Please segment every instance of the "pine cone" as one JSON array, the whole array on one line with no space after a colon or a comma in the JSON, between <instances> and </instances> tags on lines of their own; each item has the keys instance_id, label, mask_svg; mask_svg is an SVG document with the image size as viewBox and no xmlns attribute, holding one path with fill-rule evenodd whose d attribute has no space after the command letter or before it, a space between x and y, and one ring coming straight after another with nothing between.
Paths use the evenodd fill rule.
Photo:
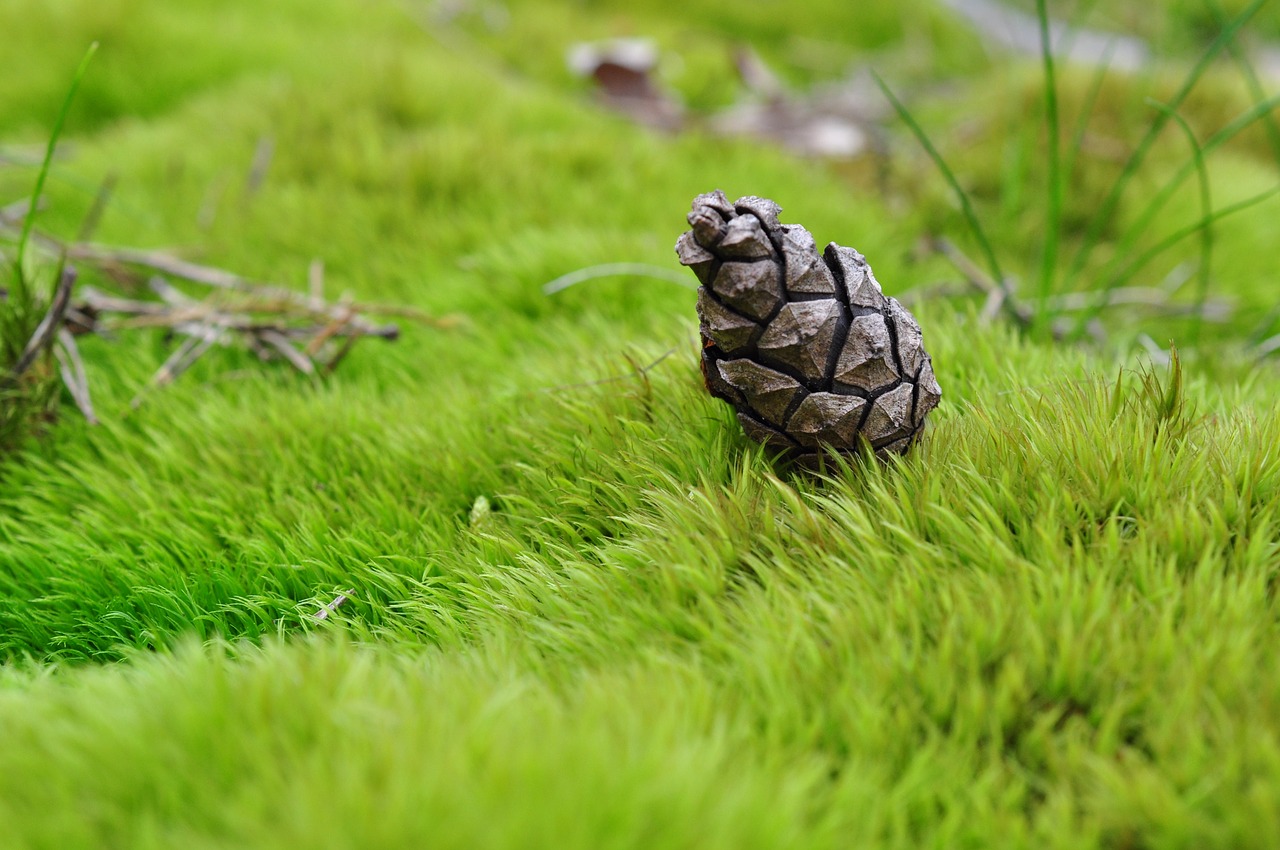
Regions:
<instances>
[{"instance_id":1,"label":"pine cone","mask_svg":"<svg viewBox=\"0 0 1280 850\"><path fill-rule=\"evenodd\" d=\"M938 404L941 394L915 318L893 298L886 298L862 254L831 242L820 256L812 236L803 226L779 224L780 207L771 200L748 195L732 203L718 190L695 197L688 219L691 228L675 244L681 264L691 267L701 282L697 302L703 346L702 369L709 392L733 405L747 436L800 460L814 460L827 447L855 453L864 440L879 454L905 452L922 431L927 413Z\"/></svg>"}]
</instances>

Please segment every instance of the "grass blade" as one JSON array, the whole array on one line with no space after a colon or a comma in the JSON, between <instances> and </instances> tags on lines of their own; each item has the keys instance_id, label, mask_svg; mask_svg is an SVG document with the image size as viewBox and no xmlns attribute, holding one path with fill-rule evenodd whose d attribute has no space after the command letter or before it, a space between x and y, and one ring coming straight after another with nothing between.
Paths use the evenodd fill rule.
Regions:
<instances>
[{"instance_id":1,"label":"grass blade","mask_svg":"<svg viewBox=\"0 0 1280 850\"><path fill-rule=\"evenodd\" d=\"M1249 335L1247 342L1248 346L1257 346L1271 334L1276 324L1280 319L1280 303L1278 303L1265 314L1263 318Z\"/></svg>"},{"instance_id":2,"label":"grass blade","mask_svg":"<svg viewBox=\"0 0 1280 850\"><path fill-rule=\"evenodd\" d=\"M29 241L34 224L37 207L50 169L53 156L72 103L92 59L98 48L98 41L89 45L74 75L69 89L62 102L49 138L42 164L36 179L27 213L16 249L15 267L16 266L15 283L20 287L25 287L25 278L23 262L26 247Z\"/></svg>"},{"instance_id":3,"label":"grass blade","mask_svg":"<svg viewBox=\"0 0 1280 850\"><path fill-rule=\"evenodd\" d=\"M1110 69L1110 64L1113 58L1115 41L1108 42L1102 61L1095 69L1072 136L1072 140L1064 159L1062 172L1066 181L1070 181L1076 169L1079 151L1082 147L1089 122L1100 94L1102 86Z\"/></svg>"},{"instance_id":4,"label":"grass blade","mask_svg":"<svg viewBox=\"0 0 1280 850\"><path fill-rule=\"evenodd\" d=\"M1040 270L1039 303L1035 323L1037 330L1047 321L1046 304L1052 292L1061 230L1064 184L1061 162L1057 90L1052 48L1045 0L1037 0L1036 8L1040 35L1041 54L1044 70L1044 94L1048 140L1048 193L1044 243Z\"/></svg>"},{"instance_id":5,"label":"grass blade","mask_svg":"<svg viewBox=\"0 0 1280 850\"><path fill-rule=\"evenodd\" d=\"M1234 204L1222 207L1194 222L1170 234L1142 253L1126 266L1124 271L1108 282L1107 286L1098 291L1098 299L1083 321L1093 316L1105 305L1108 293L1118 285L1116 281L1128 280L1154 259L1187 237L1204 229L1224 218L1247 209L1280 194L1280 184Z\"/></svg>"},{"instance_id":6,"label":"grass blade","mask_svg":"<svg viewBox=\"0 0 1280 850\"><path fill-rule=\"evenodd\" d=\"M1112 218L1123 192L1138 171L1159 134L1169 120L1168 113L1161 113L1151 124L1126 162L1119 176L1089 224L1082 243L1076 252L1066 274L1068 282L1074 280L1082 271L1098 242L1104 227ZM1226 24L1189 72L1181 85L1168 104L1170 109L1177 110L1213 60L1235 37L1267 0L1256 0Z\"/></svg>"},{"instance_id":7,"label":"grass blade","mask_svg":"<svg viewBox=\"0 0 1280 850\"><path fill-rule=\"evenodd\" d=\"M872 77L891 104L898 115L906 124L945 179L960 203L963 213L970 228L981 249L993 279L1003 289L1007 288L1007 282L990 243L978 219L969 197L951 170L926 133L903 103L899 100L877 72L872 71Z\"/></svg>"},{"instance_id":8,"label":"grass blade","mask_svg":"<svg viewBox=\"0 0 1280 850\"><path fill-rule=\"evenodd\" d=\"M587 281L605 277L628 276L642 277L669 282L688 288L697 289L698 285L686 275L665 267L642 263L629 263L623 262L606 264L579 269L561 276L545 284L542 288L544 295L552 295Z\"/></svg>"},{"instance_id":9,"label":"grass blade","mask_svg":"<svg viewBox=\"0 0 1280 850\"><path fill-rule=\"evenodd\" d=\"M1191 147L1193 160L1199 179L1202 220L1207 223L1200 229L1201 241L1201 254L1198 269L1198 287L1196 299L1197 308L1202 308L1208 296L1213 245L1212 208L1210 182L1203 151L1191 127L1181 115L1164 104L1149 99L1148 102L1161 112L1170 112L1172 118L1182 130ZM1198 343L1202 322L1201 310L1197 309L1193 316L1191 339L1193 345Z\"/></svg>"},{"instance_id":10,"label":"grass blade","mask_svg":"<svg viewBox=\"0 0 1280 850\"><path fill-rule=\"evenodd\" d=\"M1237 64L1255 102L1260 103L1267 99L1267 95L1253 65L1245 51L1239 43L1233 41L1228 48L1233 59ZM1280 166L1280 127L1268 113L1263 119L1276 163ZM1227 21L1226 14L1217 0L1205 0L1205 4L1212 14L1218 26L1224 26Z\"/></svg>"},{"instance_id":11,"label":"grass blade","mask_svg":"<svg viewBox=\"0 0 1280 850\"><path fill-rule=\"evenodd\" d=\"M1132 253L1138 240L1149 228L1176 190L1197 167L1194 156L1180 167L1151 198L1132 224L1118 241L1114 257L1104 268L1100 276L1103 280L1114 281L1114 285L1122 285L1127 278L1115 271L1125 257ZM1199 146L1199 156L1204 157L1229 141L1260 118L1280 106L1280 94L1250 107Z\"/></svg>"}]
</instances>

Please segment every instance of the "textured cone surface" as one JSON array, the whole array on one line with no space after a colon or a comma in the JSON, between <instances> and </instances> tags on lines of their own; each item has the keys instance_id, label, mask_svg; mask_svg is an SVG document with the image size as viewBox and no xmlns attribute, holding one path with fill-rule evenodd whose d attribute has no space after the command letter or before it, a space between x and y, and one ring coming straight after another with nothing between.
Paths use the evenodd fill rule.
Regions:
<instances>
[{"instance_id":1,"label":"textured cone surface","mask_svg":"<svg viewBox=\"0 0 1280 850\"><path fill-rule=\"evenodd\" d=\"M786 303L768 324L758 343L759 357L766 362L779 362L809 383L819 383L824 380L837 333L842 327L842 313L839 303L832 299Z\"/></svg>"},{"instance_id":2,"label":"textured cone surface","mask_svg":"<svg viewBox=\"0 0 1280 850\"><path fill-rule=\"evenodd\" d=\"M698 308L703 344L703 372L710 393L734 406L746 434L755 440L799 458L812 457L826 449L853 453L866 443L881 454L907 451L923 430L927 414L940 402L941 392L916 319L896 300L885 297L866 259L856 250L831 243L820 253L811 234L802 226L779 223L780 206L768 199L749 195L732 203L718 190L695 197L688 219L690 228L675 245L680 262L693 270L700 281Z\"/></svg>"}]
</instances>

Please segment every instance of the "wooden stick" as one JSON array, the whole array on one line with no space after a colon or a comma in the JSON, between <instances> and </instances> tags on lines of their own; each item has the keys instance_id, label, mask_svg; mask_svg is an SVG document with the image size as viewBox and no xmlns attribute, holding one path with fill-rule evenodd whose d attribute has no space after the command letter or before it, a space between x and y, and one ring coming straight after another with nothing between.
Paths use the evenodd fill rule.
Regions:
<instances>
[{"instance_id":1,"label":"wooden stick","mask_svg":"<svg viewBox=\"0 0 1280 850\"><path fill-rule=\"evenodd\" d=\"M297 307L308 308L312 300L310 293L302 293L282 287L253 280L224 270L187 261L162 252L123 248L109 248L88 244L66 245L67 256L95 263L132 265L150 269L182 279L216 288L244 292L263 298L273 298ZM424 324L445 328L458 327L463 321L457 317L438 317L414 307L357 302L347 305L358 313L403 317ZM328 305L320 311L332 316L338 305Z\"/></svg>"},{"instance_id":2,"label":"wooden stick","mask_svg":"<svg viewBox=\"0 0 1280 850\"><path fill-rule=\"evenodd\" d=\"M338 594L334 600L324 606L313 615L313 619L317 621L324 621L335 612L340 607L348 601L349 597L356 592L353 590L347 590Z\"/></svg>"},{"instance_id":3,"label":"wooden stick","mask_svg":"<svg viewBox=\"0 0 1280 850\"><path fill-rule=\"evenodd\" d=\"M324 298L325 268L323 260L319 258L313 258L308 267L308 290L311 309L316 310L323 310L325 303Z\"/></svg>"},{"instance_id":4,"label":"wooden stick","mask_svg":"<svg viewBox=\"0 0 1280 850\"><path fill-rule=\"evenodd\" d=\"M337 317L312 338L306 349L307 355L314 357L328 340L344 331L354 317L353 313L349 312L344 317Z\"/></svg>"},{"instance_id":5,"label":"wooden stick","mask_svg":"<svg viewBox=\"0 0 1280 850\"><path fill-rule=\"evenodd\" d=\"M63 381L80 411L91 425L100 424L93 407L85 368L73 334L67 328L63 327L58 330L57 338L60 345L54 349Z\"/></svg>"},{"instance_id":6,"label":"wooden stick","mask_svg":"<svg viewBox=\"0 0 1280 850\"><path fill-rule=\"evenodd\" d=\"M118 263L142 267L213 287L261 293L267 291L291 298L297 294L285 289L275 289L227 271L197 264L160 252L126 248L112 248L86 243L67 246L68 257L93 262Z\"/></svg>"},{"instance_id":7,"label":"wooden stick","mask_svg":"<svg viewBox=\"0 0 1280 850\"><path fill-rule=\"evenodd\" d=\"M264 330L256 335L264 342L276 350L289 362L302 373L312 377L315 373L314 365L309 357L295 349L285 336L274 330Z\"/></svg>"},{"instance_id":8,"label":"wooden stick","mask_svg":"<svg viewBox=\"0 0 1280 850\"><path fill-rule=\"evenodd\" d=\"M40 353L48 349L56 333L57 329L61 327L76 277L75 269L68 265L63 267L60 278L48 311L34 332L16 363L3 383L15 384L30 367Z\"/></svg>"},{"instance_id":9,"label":"wooden stick","mask_svg":"<svg viewBox=\"0 0 1280 850\"><path fill-rule=\"evenodd\" d=\"M391 340L398 338L399 328L394 324L374 325L355 314L355 308L345 304L315 312L305 309L301 311L304 318L323 318L326 322L305 326L292 326L283 321L264 321L250 317L253 312L275 314L286 320L300 312L294 303L246 300L220 304L191 300L166 283L159 287L152 285L167 303L121 298L105 294L90 286L81 289L81 312L118 313L129 318L103 323L104 327L118 328L170 327L191 321L209 321L215 318L228 329L247 332L274 330L286 335L310 337L337 323L340 334L342 326L353 325L362 335Z\"/></svg>"},{"instance_id":10,"label":"wooden stick","mask_svg":"<svg viewBox=\"0 0 1280 850\"><path fill-rule=\"evenodd\" d=\"M203 335L191 335L170 355L153 376L149 384L130 401L131 409L138 409L149 391L172 382L185 371L216 342L224 335L224 329L216 327L208 326Z\"/></svg>"},{"instance_id":11,"label":"wooden stick","mask_svg":"<svg viewBox=\"0 0 1280 850\"><path fill-rule=\"evenodd\" d=\"M148 279L148 287L167 304L186 307L196 304L196 300L189 297L174 287L162 275L154 275Z\"/></svg>"},{"instance_id":12,"label":"wooden stick","mask_svg":"<svg viewBox=\"0 0 1280 850\"><path fill-rule=\"evenodd\" d=\"M972 286L988 295L988 300L983 312L985 316L990 311L992 317L996 311L1004 310L1020 327L1031 327L1033 316L1029 308L1019 305L1007 280L995 281L981 269L950 241L944 237L936 237L930 241L930 245L934 250L943 255Z\"/></svg>"},{"instance_id":13,"label":"wooden stick","mask_svg":"<svg viewBox=\"0 0 1280 850\"><path fill-rule=\"evenodd\" d=\"M332 374L339 364L349 353L362 335L359 331L346 336L342 346L324 367L323 374L327 377Z\"/></svg>"}]
</instances>

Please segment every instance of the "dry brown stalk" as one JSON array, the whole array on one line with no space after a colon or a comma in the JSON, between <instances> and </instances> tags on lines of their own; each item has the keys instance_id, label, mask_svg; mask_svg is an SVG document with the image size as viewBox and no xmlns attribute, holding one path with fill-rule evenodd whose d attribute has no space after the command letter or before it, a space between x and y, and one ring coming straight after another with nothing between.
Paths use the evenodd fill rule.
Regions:
<instances>
[{"instance_id":1,"label":"dry brown stalk","mask_svg":"<svg viewBox=\"0 0 1280 850\"><path fill-rule=\"evenodd\" d=\"M339 593L332 601L319 609L316 613L312 615L314 620L319 621L325 620L335 613L339 607L346 603L356 591L350 589Z\"/></svg>"},{"instance_id":2,"label":"dry brown stalk","mask_svg":"<svg viewBox=\"0 0 1280 850\"><path fill-rule=\"evenodd\" d=\"M64 383L78 408L90 424L99 424L92 403L85 368L73 334L64 326L59 329L57 337L59 344L54 350L59 366L60 374Z\"/></svg>"},{"instance_id":3,"label":"dry brown stalk","mask_svg":"<svg viewBox=\"0 0 1280 850\"><path fill-rule=\"evenodd\" d=\"M991 321L1002 311L1020 327L1029 328L1033 321L1033 315L1029 308L1018 303L1008 282L1003 280L995 281L980 268L951 241L943 237L938 237L930 241L930 247L946 258L963 277L969 285L986 294L987 298L981 315L985 321Z\"/></svg>"},{"instance_id":4,"label":"dry brown stalk","mask_svg":"<svg viewBox=\"0 0 1280 850\"><path fill-rule=\"evenodd\" d=\"M310 357L299 351L290 343L289 339L277 330L259 330L256 335L265 343L277 351L302 374L310 376L315 374L315 368Z\"/></svg>"},{"instance_id":5,"label":"dry brown stalk","mask_svg":"<svg viewBox=\"0 0 1280 850\"><path fill-rule=\"evenodd\" d=\"M170 355L153 376L151 380L130 402L131 408L137 409L151 390L167 385L181 375L213 345L223 337L225 330L214 326L206 326L201 334L192 334Z\"/></svg>"},{"instance_id":6,"label":"dry brown stalk","mask_svg":"<svg viewBox=\"0 0 1280 850\"><path fill-rule=\"evenodd\" d=\"M69 266L64 266L48 311L34 332L16 363L4 381L16 383L41 353L48 350L57 331L61 327L69 302L72 288L76 278L75 270Z\"/></svg>"}]
</instances>

